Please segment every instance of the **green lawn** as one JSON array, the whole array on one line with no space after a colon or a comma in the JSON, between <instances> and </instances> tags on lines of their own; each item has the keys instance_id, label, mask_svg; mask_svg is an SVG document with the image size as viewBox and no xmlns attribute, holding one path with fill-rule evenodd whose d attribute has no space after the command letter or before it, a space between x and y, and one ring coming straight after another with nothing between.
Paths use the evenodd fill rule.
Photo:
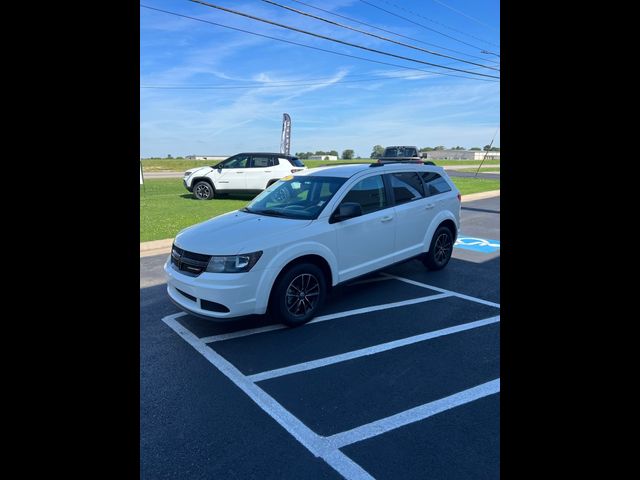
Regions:
<instances>
[{"instance_id":1,"label":"green lawn","mask_svg":"<svg viewBox=\"0 0 640 480\"><path fill-rule=\"evenodd\" d=\"M500 171L500 167L483 167L480 169L480 173L499 173ZM458 170L456 171L463 172L470 172L474 173L478 170L477 167L475 168L467 168Z\"/></svg>"},{"instance_id":2,"label":"green lawn","mask_svg":"<svg viewBox=\"0 0 640 480\"><path fill-rule=\"evenodd\" d=\"M140 185L140 242L171 238L184 228L224 213L241 208L247 204L252 197L236 197L229 199L217 199L206 201L196 200L184 187L181 179L146 179L144 186ZM462 194L466 194L499 189L500 185L499 180L494 180L467 178L452 178Z\"/></svg>"},{"instance_id":3,"label":"green lawn","mask_svg":"<svg viewBox=\"0 0 640 480\"><path fill-rule=\"evenodd\" d=\"M194 167L209 166L218 163L217 161L207 160L168 159L147 159L142 161L143 172L148 172L175 171L182 172ZM335 165L349 163L370 163L375 160L370 159L356 159L352 160L323 161L319 160L303 160L303 163L310 168L326 165ZM479 165L482 161L468 160L444 160L440 161L435 161L436 165L442 166L449 165ZM493 165L500 164L500 160L495 160L491 159L484 162Z\"/></svg>"}]
</instances>

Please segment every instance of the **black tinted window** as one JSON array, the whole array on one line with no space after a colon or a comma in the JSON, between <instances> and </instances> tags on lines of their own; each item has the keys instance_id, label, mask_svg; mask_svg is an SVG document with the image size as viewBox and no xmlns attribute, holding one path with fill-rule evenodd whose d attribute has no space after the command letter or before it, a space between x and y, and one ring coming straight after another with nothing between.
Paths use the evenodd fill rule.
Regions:
<instances>
[{"instance_id":1,"label":"black tinted window","mask_svg":"<svg viewBox=\"0 0 640 480\"><path fill-rule=\"evenodd\" d=\"M268 167L272 158L267 156L253 156L253 160L252 165L253 168L264 168Z\"/></svg>"},{"instance_id":2,"label":"black tinted window","mask_svg":"<svg viewBox=\"0 0 640 480\"><path fill-rule=\"evenodd\" d=\"M279 161L278 158L272 157L270 159L269 166L275 166L279 165Z\"/></svg>"},{"instance_id":3,"label":"black tinted window","mask_svg":"<svg viewBox=\"0 0 640 480\"><path fill-rule=\"evenodd\" d=\"M422 186L419 178L416 173L411 172L407 173L397 173L390 176L396 204L400 204L412 201L423 197Z\"/></svg>"},{"instance_id":4,"label":"black tinted window","mask_svg":"<svg viewBox=\"0 0 640 480\"><path fill-rule=\"evenodd\" d=\"M421 174L426 188L426 196L430 196L451 191L451 189L449 185L444 178L442 178L439 174L432 172L426 172Z\"/></svg>"},{"instance_id":5,"label":"black tinted window","mask_svg":"<svg viewBox=\"0 0 640 480\"><path fill-rule=\"evenodd\" d=\"M386 157L418 157L417 149L409 147L389 147L385 149L383 156Z\"/></svg>"},{"instance_id":6,"label":"black tinted window","mask_svg":"<svg viewBox=\"0 0 640 480\"><path fill-rule=\"evenodd\" d=\"M249 156L245 155L238 155L230 158L218 165L222 166L224 168L248 168Z\"/></svg>"},{"instance_id":7,"label":"black tinted window","mask_svg":"<svg viewBox=\"0 0 640 480\"><path fill-rule=\"evenodd\" d=\"M354 185L344 198L341 203L350 202L360 203L363 214L369 213L386 208L387 204L382 176L369 177L364 179Z\"/></svg>"},{"instance_id":8,"label":"black tinted window","mask_svg":"<svg viewBox=\"0 0 640 480\"><path fill-rule=\"evenodd\" d=\"M296 157L294 157L289 159L290 163L294 166L299 167L303 167L305 166L303 162L299 159Z\"/></svg>"}]
</instances>

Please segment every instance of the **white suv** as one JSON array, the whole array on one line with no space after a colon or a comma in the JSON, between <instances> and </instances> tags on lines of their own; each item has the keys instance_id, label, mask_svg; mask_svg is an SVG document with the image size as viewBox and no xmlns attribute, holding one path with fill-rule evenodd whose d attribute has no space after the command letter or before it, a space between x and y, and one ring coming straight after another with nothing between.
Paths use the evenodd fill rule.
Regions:
<instances>
[{"instance_id":1,"label":"white suv","mask_svg":"<svg viewBox=\"0 0 640 480\"><path fill-rule=\"evenodd\" d=\"M413 164L361 164L316 168L285 177L269 187L243 209L227 213L183 230L176 236L171 254L164 266L168 279L167 293L177 306L190 313L208 318L227 319L250 314L265 314L268 308L284 323L293 326L307 322L319 311L330 287L395 263L416 257L421 259L429 269L439 270L448 264L459 229L461 198L458 190L441 167Z\"/></svg>"},{"instance_id":2,"label":"white suv","mask_svg":"<svg viewBox=\"0 0 640 480\"><path fill-rule=\"evenodd\" d=\"M188 170L184 173L183 182L188 191L192 192L197 199L205 200L214 198L217 194L252 193L257 193L263 190L280 178L308 168L296 157L277 153L241 153L230 157L214 166L201 167Z\"/></svg>"}]
</instances>

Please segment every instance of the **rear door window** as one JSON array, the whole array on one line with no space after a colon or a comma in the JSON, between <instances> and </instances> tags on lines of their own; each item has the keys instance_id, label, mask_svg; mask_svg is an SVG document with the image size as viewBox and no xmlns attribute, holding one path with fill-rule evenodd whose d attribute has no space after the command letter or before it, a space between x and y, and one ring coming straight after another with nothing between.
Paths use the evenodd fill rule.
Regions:
<instances>
[{"instance_id":1,"label":"rear door window","mask_svg":"<svg viewBox=\"0 0 640 480\"><path fill-rule=\"evenodd\" d=\"M392 188L394 193L395 201L397 205L420 199L423 197L423 188L421 179L416 172L404 172L400 173L394 173L390 175Z\"/></svg>"},{"instance_id":2,"label":"rear door window","mask_svg":"<svg viewBox=\"0 0 640 480\"><path fill-rule=\"evenodd\" d=\"M251 167L254 168L267 168L272 158L268 156L253 156L252 158L252 162Z\"/></svg>"}]
</instances>

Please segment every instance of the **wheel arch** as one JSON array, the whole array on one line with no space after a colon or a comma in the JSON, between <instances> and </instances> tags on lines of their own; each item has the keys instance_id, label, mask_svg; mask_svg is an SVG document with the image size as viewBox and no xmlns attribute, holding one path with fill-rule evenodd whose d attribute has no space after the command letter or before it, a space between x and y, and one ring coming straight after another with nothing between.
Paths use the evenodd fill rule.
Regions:
<instances>
[{"instance_id":1,"label":"wheel arch","mask_svg":"<svg viewBox=\"0 0 640 480\"><path fill-rule=\"evenodd\" d=\"M267 310L275 286L286 270L299 263L309 262L318 266L324 272L327 288L329 289L338 282L337 260L331 251L326 247L317 244L298 244L292 250L281 252L267 267L260 281L257 289L256 306L258 311L263 313ZM318 248L312 248L313 245Z\"/></svg>"},{"instance_id":2,"label":"wheel arch","mask_svg":"<svg viewBox=\"0 0 640 480\"><path fill-rule=\"evenodd\" d=\"M428 252L434 235L438 228L442 226L446 226L452 231L454 239L454 243L457 238L458 232L457 222L455 218L451 212L447 211L443 211L434 218L429 227L425 236L424 247L424 252Z\"/></svg>"},{"instance_id":3,"label":"wheel arch","mask_svg":"<svg viewBox=\"0 0 640 480\"><path fill-rule=\"evenodd\" d=\"M196 186L195 185L201 181L205 181L210 184L214 191L216 190L213 182L209 177L205 176L201 176L192 179L191 184L192 188Z\"/></svg>"}]
</instances>

